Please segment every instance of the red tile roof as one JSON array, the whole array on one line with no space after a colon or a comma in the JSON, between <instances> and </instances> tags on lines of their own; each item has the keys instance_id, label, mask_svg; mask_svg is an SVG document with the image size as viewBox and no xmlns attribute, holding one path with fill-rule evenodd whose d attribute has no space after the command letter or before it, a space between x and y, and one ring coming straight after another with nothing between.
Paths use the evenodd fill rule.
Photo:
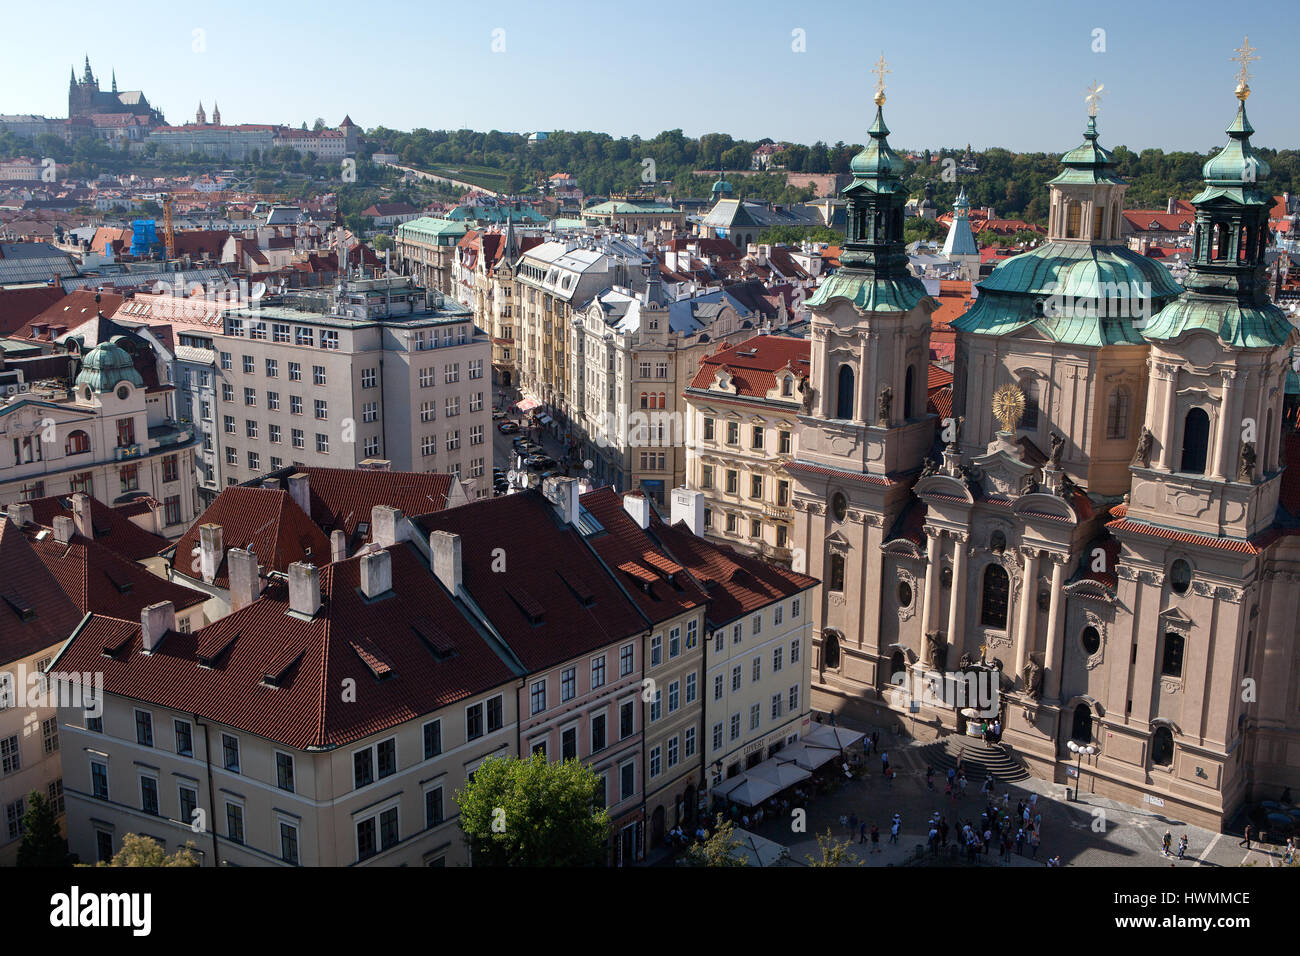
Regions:
<instances>
[{"instance_id":1,"label":"red tile roof","mask_svg":"<svg viewBox=\"0 0 1300 956\"><path fill-rule=\"evenodd\" d=\"M436 530L458 534L461 538L464 588L529 671L535 672L631 636L649 626L636 606L632 604L573 527L561 524L547 499L533 491L469 503L437 514L419 516L415 521L425 535ZM508 573L499 573L494 565L504 551ZM580 600L577 592L590 593L591 601Z\"/></svg>"},{"instance_id":2,"label":"red tile roof","mask_svg":"<svg viewBox=\"0 0 1300 956\"><path fill-rule=\"evenodd\" d=\"M297 505L287 491L273 489L232 486L224 489L207 509L186 532L176 545L174 564L177 572L195 579L199 578L197 557L193 554L200 545L200 525L219 524L223 532L223 549L242 548L254 551L263 570L286 572L290 564L301 560L324 566L330 559L329 539ZM224 553L213 583L220 587L229 586Z\"/></svg>"},{"instance_id":3,"label":"red tile roof","mask_svg":"<svg viewBox=\"0 0 1300 956\"><path fill-rule=\"evenodd\" d=\"M33 326L42 325L48 327L53 325L62 326L68 331L96 318L101 310L105 317L112 317L124 301L123 296L109 292L101 293L98 306L95 301L96 292L92 289L78 289L57 300L14 332L14 338L33 338Z\"/></svg>"},{"instance_id":4,"label":"red tile roof","mask_svg":"<svg viewBox=\"0 0 1300 956\"><path fill-rule=\"evenodd\" d=\"M6 519L0 519L0 599L0 664L8 664L66 640L83 616L45 565L38 559L23 532Z\"/></svg>"},{"instance_id":5,"label":"red tile roof","mask_svg":"<svg viewBox=\"0 0 1300 956\"><path fill-rule=\"evenodd\" d=\"M1194 211L1170 213L1158 210L1127 209L1121 213L1132 231L1137 232L1157 231L1166 232L1186 232L1194 220Z\"/></svg>"},{"instance_id":6,"label":"red tile roof","mask_svg":"<svg viewBox=\"0 0 1300 956\"><path fill-rule=\"evenodd\" d=\"M1224 537L1216 537L1191 533L1148 523L1148 522L1124 518L1108 522L1105 526L1113 531L1122 531L1150 535L1188 544L1253 555L1260 553L1263 542L1260 538L1250 540Z\"/></svg>"},{"instance_id":7,"label":"red tile roof","mask_svg":"<svg viewBox=\"0 0 1300 956\"><path fill-rule=\"evenodd\" d=\"M942 419L951 417L953 394L951 385L933 391L929 397L926 409L935 413Z\"/></svg>"},{"instance_id":8,"label":"red tile roof","mask_svg":"<svg viewBox=\"0 0 1300 956\"><path fill-rule=\"evenodd\" d=\"M928 367L928 390L933 391L949 386L953 383L954 377L953 372L935 364L931 363Z\"/></svg>"},{"instance_id":9,"label":"red tile roof","mask_svg":"<svg viewBox=\"0 0 1300 956\"><path fill-rule=\"evenodd\" d=\"M148 531L129 520L129 514L138 513L139 503L134 501L119 508L111 507L94 498L89 498L91 522L95 543L130 561L138 561L154 556L171 546L166 538ZM52 529L55 516L73 517L71 496L50 496L31 501L34 523Z\"/></svg>"},{"instance_id":10,"label":"red tile roof","mask_svg":"<svg viewBox=\"0 0 1300 956\"><path fill-rule=\"evenodd\" d=\"M321 569L323 608L310 622L290 616L285 585L271 585L259 600L192 634L170 632L151 655L140 654L140 623L95 615L57 661L59 668L103 672L106 691L208 718L299 749L344 745L512 681L515 676L438 586L410 545L391 547L393 591L390 597L367 600L360 592L360 556ZM336 691L348 679L366 691L348 702ZM118 655L104 656L104 647L124 645ZM199 667L200 655L211 660L211 667Z\"/></svg>"},{"instance_id":11,"label":"red tile roof","mask_svg":"<svg viewBox=\"0 0 1300 956\"><path fill-rule=\"evenodd\" d=\"M356 532L358 523L370 523L373 506L386 505L400 509L404 515L416 515L439 511L446 508L452 480L449 474L416 473L313 467L300 467L295 471L307 475L312 520L327 537L334 529L343 529L350 540ZM372 540L368 533L355 543L363 544Z\"/></svg>"},{"instance_id":12,"label":"red tile roof","mask_svg":"<svg viewBox=\"0 0 1300 956\"><path fill-rule=\"evenodd\" d=\"M172 601L177 610L186 610L202 603L209 597L205 593L167 581L155 575L139 564L121 557L96 542L74 535L70 543L62 544L49 534L42 540L35 540L29 527L29 536L34 551L83 614L92 612L136 620L144 607L163 601Z\"/></svg>"},{"instance_id":13,"label":"red tile roof","mask_svg":"<svg viewBox=\"0 0 1300 956\"><path fill-rule=\"evenodd\" d=\"M0 335L8 336L14 334L31 320L53 306L67 295L58 284L28 287L0 288Z\"/></svg>"},{"instance_id":14,"label":"red tile roof","mask_svg":"<svg viewBox=\"0 0 1300 956\"><path fill-rule=\"evenodd\" d=\"M759 335L700 359L700 366L689 388L706 389L710 387L717 372L725 365L730 373L737 394L762 399L777 385L776 373L789 366L800 379L810 374L810 345L809 340L785 336ZM788 400L796 403L800 400L797 394Z\"/></svg>"},{"instance_id":15,"label":"red tile roof","mask_svg":"<svg viewBox=\"0 0 1300 956\"><path fill-rule=\"evenodd\" d=\"M707 618L711 630L777 601L793 596L818 585L817 579L775 565L696 536L681 522L671 526L652 513L650 529L668 554L686 568L704 587L710 602Z\"/></svg>"},{"instance_id":16,"label":"red tile roof","mask_svg":"<svg viewBox=\"0 0 1300 956\"><path fill-rule=\"evenodd\" d=\"M709 597L691 577L683 573L683 568L665 554L624 509L621 496L609 487L582 495L581 503L603 527L605 531L588 537L587 541L607 566L626 575L623 584L647 618L655 624L707 603Z\"/></svg>"}]
</instances>

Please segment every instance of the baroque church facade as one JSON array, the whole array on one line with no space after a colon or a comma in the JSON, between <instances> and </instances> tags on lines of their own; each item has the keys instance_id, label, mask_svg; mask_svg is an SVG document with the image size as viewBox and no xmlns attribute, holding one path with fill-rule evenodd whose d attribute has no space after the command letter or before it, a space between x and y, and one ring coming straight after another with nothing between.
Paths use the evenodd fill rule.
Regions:
<instances>
[{"instance_id":1,"label":"baroque church facade","mask_svg":"<svg viewBox=\"0 0 1300 956\"><path fill-rule=\"evenodd\" d=\"M1295 330L1267 296L1263 271L1268 229L1267 163L1251 147L1244 78L1227 145L1206 163L1196 205L1194 264L1184 288L1162 266L1126 248L1120 232L1125 185L1099 140L1094 107L1081 145L1065 155L1051 191L1048 241L999 265L958 321L952 419L939 420L925 407L933 299L909 272L903 237L903 162L888 145L881 90L868 145L852 162L842 266L812 297L811 360L795 462L796 545L823 586L814 619L813 704L821 709L876 719L891 714L921 735L968 730L963 708L899 691L902 676L987 670L998 684L1003 740L1036 776L1063 782L1077 759L1068 742L1095 748L1083 767L1085 789L1131 803L1156 798L1186 820L1217 828L1242 804L1300 784L1300 657L1295 650L1300 603L1300 506L1284 495L1283 405Z\"/></svg>"}]
</instances>

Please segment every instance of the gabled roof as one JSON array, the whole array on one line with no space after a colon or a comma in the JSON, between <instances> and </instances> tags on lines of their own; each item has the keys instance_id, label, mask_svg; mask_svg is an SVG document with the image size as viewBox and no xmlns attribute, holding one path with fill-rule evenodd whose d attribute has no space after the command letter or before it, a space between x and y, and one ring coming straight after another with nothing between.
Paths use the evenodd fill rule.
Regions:
<instances>
[{"instance_id":1,"label":"gabled roof","mask_svg":"<svg viewBox=\"0 0 1300 956\"><path fill-rule=\"evenodd\" d=\"M254 551L263 570L286 572L290 564L301 560L321 566L330 560L329 539L298 506L286 490L231 486L225 488L176 544L174 564L179 573L198 579L197 559L191 556L200 546L200 527L208 523L222 526L223 549L242 548ZM229 580L224 552L213 583L220 587L227 587Z\"/></svg>"},{"instance_id":2,"label":"gabled roof","mask_svg":"<svg viewBox=\"0 0 1300 956\"><path fill-rule=\"evenodd\" d=\"M391 596L367 600L360 591L360 556L321 569L322 610L309 621L290 615L285 585L272 584L257 601L191 634L170 632L149 656L141 653L140 623L96 615L87 622L57 661L59 667L103 673L105 691L211 719L298 749L344 745L512 681L514 674L447 597L409 544L390 548L393 587ZM345 701L337 691L349 679L361 690L354 701ZM120 645L122 649L110 658L103 649ZM200 667L200 656L211 663Z\"/></svg>"},{"instance_id":3,"label":"gabled roof","mask_svg":"<svg viewBox=\"0 0 1300 956\"><path fill-rule=\"evenodd\" d=\"M405 516L445 510L452 487L452 477L446 474L378 471L305 466L288 469L289 473L307 474L312 520L326 536L335 529L342 529L351 541L360 523L370 523L372 510L377 505L386 505L400 509ZM366 533L358 543L368 543L371 537Z\"/></svg>"},{"instance_id":4,"label":"gabled roof","mask_svg":"<svg viewBox=\"0 0 1300 956\"><path fill-rule=\"evenodd\" d=\"M623 507L622 497L611 488L603 488L581 496L580 502L599 523L602 530L589 535L587 539L592 548L615 574L625 574L622 583L650 622L658 623L708 603L708 596L695 580L642 530Z\"/></svg>"},{"instance_id":5,"label":"gabled roof","mask_svg":"<svg viewBox=\"0 0 1300 956\"><path fill-rule=\"evenodd\" d=\"M768 392L777 386L777 372L787 367L792 368L798 381L810 375L810 342L805 339L783 336L759 335L710 355L701 358L699 368L689 387L693 389L709 389L721 367L726 366L737 394L765 400ZM798 404L800 397L797 392L786 400Z\"/></svg>"},{"instance_id":6,"label":"gabled roof","mask_svg":"<svg viewBox=\"0 0 1300 956\"><path fill-rule=\"evenodd\" d=\"M155 556L171 545L166 538L148 531L129 520L129 513L137 513L138 505L132 503L117 509L90 497L90 516L95 543L129 561L136 561ZM30 501L34 523L52 529L55 516L74 517L71 497L56 495Z\"/></svg>"},{"instance_id":7,"label":"gabled roof","mask_svg":"<svg viewBox=\"0 0 1300 956\"><path fill-rule=\"evenodd\" d=\"M0 665L29 656L66 640L83 616L45 565L38 559L24 533L8 520L0 520Z\"/></svg>"},{"instance_id":8,"label":"gabled roof","mask_svg":"<svg viewBox=\"0 0 1300 956\"><path fill-rule=\"evenodd\" d=\"M599 562L576 529L560 523L550 503L536 490L477 502L415 519L424 536L433 531L447 531L461 536L464 588L526 668L534 672L634 635L648 626L645 619ZM508 573L499 573L494 565L501 553L504 548ZM589 600L580 599L578 591L589 595Z\"/></svg>"}]
</instances>

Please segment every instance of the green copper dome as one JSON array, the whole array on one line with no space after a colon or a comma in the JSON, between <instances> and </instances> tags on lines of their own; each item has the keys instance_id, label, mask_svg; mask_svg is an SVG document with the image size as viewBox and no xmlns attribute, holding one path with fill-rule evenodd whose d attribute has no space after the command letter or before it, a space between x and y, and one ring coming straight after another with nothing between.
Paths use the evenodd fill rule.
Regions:
<instances>
[{"instance_id":1,"label":"green copper dome","mask_svg":"<svg viewBox=\"0 0 1300 956\"><path fill-rule=\"evenodd\" d=\"M733 191L733 187L720 172L720 177L712 185L711 190L714 196L717 197L723 194L731 194Z\"/></svg>"},{"instance_id":2,"label":"green copper dome","mask_svg":"<svg viewBox=\"0 0 1300 956\"><path fill-rule=\"evenodd\" d=\"M870 142L850 161L850 170L855 179L849 186L845 187L844 192L863 186L878 192L892 192L902 188L902 184L898 181L905 169L905 163L890 147L886 138L890 132L883 119L883 109L878 107L875 121L869 130Z\"/></svg>"},{"instance_id":3,"label":"green copper dome","mask_svg":"<svg viewBox=\"0 0 1300 956\"><path fill-rule=\"evenodd\" d=\"M1226 129L1230 142L1204 164L1202 172L1207 189L1192 202L1201 201L1202 196L1209 198L1225 189L1231 190L1255 192L1254 185L1268 178L1271 171L1269 164L1253 150L1248 138L1255 132L1246 115L1245 102L1241 101L1234 122ZM1240 201L1250 201L1250 197L1243 196Z\"/></svg>"},{"instance_id":4,"label":"green copper dome","mask_svg":"<svg viewBox=\"0 0 1300 956\"><path fill-rule=\"evenodd\" d=\"M1113 154L1099 144L1095 116L1090 116L1087 128L1084 133L1084 143L1063 155L1061 161L1065 169L1048 185L1087 185L1100 184L1121 185L1125 182L1113 171L1116 164Z\"/></svg>"},{"instance_id":5,"label":"green copper dome","mask_svg":"<svg viewBox=\"0 0 1300 956\"><path fill-rule=\"evenodd\" d=\"M92 349L84 356L81 369L75 380L75 386L89 386L96 392L110 392L121 382L128 382L138 387L143 387L143 380L139 372L135 369L130 355L119 346L112 342L102 342Z\"/></svg>"}]
</instances>

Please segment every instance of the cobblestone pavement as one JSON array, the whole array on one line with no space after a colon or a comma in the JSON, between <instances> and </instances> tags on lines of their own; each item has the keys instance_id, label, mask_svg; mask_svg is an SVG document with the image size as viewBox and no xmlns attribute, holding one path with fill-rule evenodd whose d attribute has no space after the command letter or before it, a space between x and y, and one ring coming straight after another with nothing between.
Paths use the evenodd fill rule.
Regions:
<instances>
[{"instance_id":1,"label":"cobblestone pavement","mask_svg":"<svg viewBox=\"0 0 1300 956\"><path fill-rule=\"evenodd\" d=\"M829 828L837 840L852 838L852 854L866 866L902 865L920 856L927 857L928 820L937 809L953 824L967 820L977 824L986 803L979 790L983 779L971 778L965 798L948 799L943 792L943 773L936 773L936 791L927 791L922 746L882 729L840 720L839 725L861 731L879 730L880 748L887 751L897 775L891 784L881 776L878 755L873 751L859 775L807 803L806 830L795 833L791 820L766 819L752 830L787 847L793 865L806 865L809 856L819 856L817 837ZM1075 803L1064 785L1032 778L1011 784L997 783L998 803L1008 791L1012 813L1018 801L1038 793L1037 811L1042 813L1042 842L1035 860L1026 844L1023 857L1013 851L1010 861L1000 861L997 847L978 859L979 863L997 866L1043 866L1050 857L1059 854L1063 865L1093 867L1134 866L1281 866L1281 854L1276 846L1255 844L1249 851L1240 845L1240 838L1184 824L1176 819L1163 816L1158 808L1137 807L1086 793ZM839 819L851 815L880 827L880 852L872 853ZM1189 838L1185 860L1163 854L1162 837L1168 828L1175 850L1183 833ZM890 822L894 813L902 814L901 834L897 844L888 843ZM934 862L965 865L963 852L959 858L945 857Z\"/></svg>"}]
</instances>

